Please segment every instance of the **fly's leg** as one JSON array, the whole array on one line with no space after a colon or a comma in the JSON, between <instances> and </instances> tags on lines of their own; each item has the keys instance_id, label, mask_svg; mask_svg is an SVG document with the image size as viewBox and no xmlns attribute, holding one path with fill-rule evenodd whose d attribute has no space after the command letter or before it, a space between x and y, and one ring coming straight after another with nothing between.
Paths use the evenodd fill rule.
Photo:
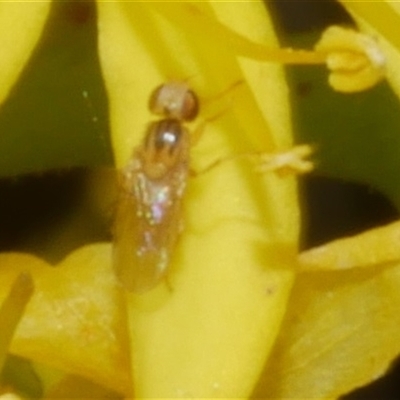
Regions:
<instances>
[{"instance_id":1,"label":"fly's leg","mask_svg":"<svg viewBox=\"0 0 400 400\"><path fill-rule=\"evenodd\" d=\"M310 145L298 145L284 151L278 151L269 153L265 152L248 152L227 156L216 160L200 171L189 170L191 176L197 176L210 171L222 164L226 162L242 159L248 159L253 161L257 164L256 172L274 172L280 176L308 173L314 169L314 164L306 158L312 154L313 150ZM207 124L216 120L226 113L232 106L228 106L212 116L202 121L191 134L191 143L196 144L200 139L204 131ZM234 90L244 82L239 79L226 89L210 100L221 98Z\"/></svg>"},{"instance_id":2,"label":"fly's leg","mask_svg":"<svg viewBox=\"0 0 400 400\"><path fill-rule=\"evenodd\" d=\"M214 102L212 101L218 100L233 92L236 88L241 86L244 82L244 80L242 79L238 79L240 80L235 81L229 86L227 88L216 94L211 97L202 100L203 107L209 103Z\"/></svg>"},{"instance_id":3,"label":"fly's leg","mask_svg":"<svg viewBox=\"0 0 400 400\"><path fill-rule=\"evenodd\" d=\"M190 175L194 177L202 175L209 172L218 167L221 165L225 164L227 162L236 161L242 159L244 159L255 160L253 159L259 155L256 153L244 153L242 154L236 154L217 159L207 166L201 170L199 171L190 170Z\"/></svg>"},{"instance_id":4,"label":"fly's leg","mask_svg":"<svg viewBox=\"0 0 400 400\"><path fill-rule=\"evenodd\" d=\"M206 125L218 119L231 109L231 105L230 104L220 111L209 117L200 122L198 126L193 130L191 137L191 142L194 146L198 142L202 135L205 129ZM233 83L227 88L221 92L203 102L210 102L224 97L233 91L245 82L242 80L238 80Z\"/></svg>"}]
</instances>

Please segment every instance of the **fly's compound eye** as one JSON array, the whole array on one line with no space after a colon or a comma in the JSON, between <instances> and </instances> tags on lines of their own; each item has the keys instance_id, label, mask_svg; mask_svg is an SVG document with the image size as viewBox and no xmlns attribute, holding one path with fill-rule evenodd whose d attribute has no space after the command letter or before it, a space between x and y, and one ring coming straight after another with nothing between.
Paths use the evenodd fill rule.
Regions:
<instances>
[{"instance_id":1,"label":"fly's compound eye","mask_svg":"<svg viewBox=\"0 0 400 400\"><path fill-rule=\"evenodd\" d=\"M155 89L150 98L149 107L154 114L161 115L170 118L174 118L181 121L191 121L198 115L199 105L198 99L195 93L183 82L171 82L162 85Z\"/></svg>"},{"instance_id":2,"label":"fly's compound eye","mask_svg":"<svg viewBox=\"0 0 400 400\"><path fill-rule=\"evenodd\" d=\"M145 171L148 176L155 179L161 178L175 165L180 161L182 157L186 157L189 147L188 138L188 134L186 130L178 120L170 119L165 119L152 123L149 127L146 134L143 152L144 164Z\"/></svg>"}]
</instances>

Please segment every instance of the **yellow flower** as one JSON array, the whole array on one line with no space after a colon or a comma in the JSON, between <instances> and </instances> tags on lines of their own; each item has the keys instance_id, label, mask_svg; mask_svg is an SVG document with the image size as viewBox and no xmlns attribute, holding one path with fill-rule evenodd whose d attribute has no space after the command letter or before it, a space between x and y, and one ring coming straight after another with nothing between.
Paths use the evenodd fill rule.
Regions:
<instances>
[{"instance_id":1,"label":"yellow flower","mask_svg":"<svg viewBox=\"0 0 400 400\"><path fill-rule=\"evenodd\" d=\"M112 143L117 167L121 172L142 140L148 123L158 119L146 108L153 88L169 80L184 81L200 98L200 116L187 126L192 135L202 129L198 142L190 147L190 168L205 172L189 177L183 210L175 217L184 224L177 246L170 249L167 278L143 294L127 292L113 274L111 243L84 246L71 253L55 267L34 256L17 253L0 253L0 327L7 327L0 335L0 367L7 352L32 360L35 372L44 383L44 398L126 397L151 398L247 398L251 396L278 398L334 398L382 373L398 350L396 339L398 330L397 255L391 239L395 226L334 243L297 255L300 220L295 173L311 171L313 164L303 158L311 153L311 146L292 146L288 92L281 63L327 63L331 50L299 51L279 48L269 16L262 2L123 2L98 1L97 6L100 63L108 95ZM47 16L48 3L4 3L29 29L15 48L4 44L5 78L0 75L0 92L4 99L28 58ZM21 273L29 273L34 282L34 294L30 285L14 279ZM367 364L363 354L378 348ZM3 24L0 41L7 39L8 28ZM108 186L97 197L108 195ZM26 4L31 8L22 20ZM334 272L344 265L349 271ZM362 56L362 67L370 67ZM22 296L14 296L19 287Z\"/></svg>"},{"instance_id":2,"label":"yellow flower","mask_svg":"<svg viewBox=\"0 0 400 400\"><path fill-rule=\"evenodd\" d=\"M40 363L92 380L129 397L132 393L130 369L134 370L134 390L137 397L246 397L250 394L275 339L293 279L299 226L295 177L280 178L273 172L257 174L254 165L247 160L236 157L189 181L183 214L185 226L168 273L171 291L163 284L141 296L125 293L115 281L111 268L111 248L108 244L85 247L73 253L54 269L35 257L12 254L3 255L1 265L13 265L13 269L2 269L1 285L8 288L17 270L28 270L34 278L36 290L11 346L11 351ZM291 144L287 91L281 67L239 56L234 42L238 36L257 43L260 48L277 46L274 32L261 2L243 3L188 3L98 2L98 17L100 57L110 102L111 129L117 167L123 167L143 136L146 125L153 118L146 109L150 93L154 87L171 78L187 81L199 96L202 106L199 119L190 127L219 115L215 120L206 123L199 144L191 150L193 168L200 170L221 158L250 153L287 151ZM239 81L244 83L220 96L228 88ZM127 306L128 331L125 324L124 298ZM57 385L66 386L64 378Z\"/></svg>"},{"instance_id":3,"label":"yellow flower","mask_svg":"<svg viewBox=\"0 0 400 400\"><path fill-rule=\"evenodd\" d=\"M190 397L201 398L249 396L277 333L292 282L299 226L295 182L293 177L282 179L273 173L256 174L254 165L240 159L223 162L208 172L189 179L183 214L175 216L183 219L184 227L167 276L170 288L162 282L155 290L139 295L127 294L135 393L138 397L163 398ZM219 117L206 124L198 144L193 146L191 164L197 170L202 170L216 160L245 152L267 152L285 150L291 146L287 93L281 67L239 56L234 44L235 33L263 46L276 47L276 41L262 4L258 2L244 3L182 2L173 3L131 2L99 2L99 43L101 62L110 100L112 138L118 167L123 167L142 139L147 124L156 118L146 109L152 89L170 79L186 81L200 97L201 110L198 124L221 113ZM225 90L239 81L244 83L229 91ZM196 130L196 121L189 128Z\"/></svg>"}]
</instances>

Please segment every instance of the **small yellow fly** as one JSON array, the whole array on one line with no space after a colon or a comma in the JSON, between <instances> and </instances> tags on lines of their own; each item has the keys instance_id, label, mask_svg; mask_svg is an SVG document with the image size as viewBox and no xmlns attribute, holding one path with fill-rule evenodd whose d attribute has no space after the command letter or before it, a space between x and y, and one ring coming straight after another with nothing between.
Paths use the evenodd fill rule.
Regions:
<instances>
[{"instance_id":1,"label":"small yellow fly","mask_svg":"<svg viewBox=\"0 0 400 400\"><path fill-rule=\"evenodd\" d=\"M144 292L153 288L166 276L171 255L182 229L181 214L182 201L189 173L189 162L191 141L189 132L184 123L192 120L198 115L199 103L197 96L184 82L168 82L155 89L150 98L149 107L152 112L162 118L149 124L142 144L134 150L132 157L120 175L120 193L114 230L114 270L120 282L127 290L135 292Z\"/></svg>"},{"instance_id":2,"label":"small yellow fly","mask_svg":"<svg viewBox=\"0 0 400 400\"><path fill-rule=\"evenodd\" d=\"M199 102L195 93L183 82L170 82L157 87L150 96L149 109L162 118L149 124L142 144L134 150L133 154L127 165L122 171L119 178L120 193L114 229L114 241L113 262L116 275L123 286L128 290L134 292L144 292L153 288L166 276L171 257L182 229L181 211L183 198L189 173L190 147L199 137L200 129L190 134L184 123L195 119L199 110ZM235 159L256 157L260 171L274 171L280 175L304 173L311 171L314 164L304 159L313 151L309 145L301 145L282 152L270 153L249 153L239 154L217 160L202 171L209 171L222 162ZM229 90L241 84L239 80Z\"/></svg>"}]
</instances>

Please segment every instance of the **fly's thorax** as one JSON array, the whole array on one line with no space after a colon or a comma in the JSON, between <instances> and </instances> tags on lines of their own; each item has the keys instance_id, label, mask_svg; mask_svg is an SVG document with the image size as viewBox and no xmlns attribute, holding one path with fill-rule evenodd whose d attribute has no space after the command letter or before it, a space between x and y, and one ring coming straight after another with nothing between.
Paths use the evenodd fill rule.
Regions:
<instances>
[{"instance_id":1,"label":"fly's thorax","mask_svg":"<svg viewBox=\"0 0 400 400\"><path fill-rule=\"evenodd\" d=\"M191 121L198 115L199 107L199 102L195 93L191 90L188 87L185 82L168 82L157 87L153 92L150 98L149 104L149 108L154 114L168 117L183 121Z\"/></svg>"},{"instance_id":2,"label":"fly's thorax","mask_svg":"<svg viewBox=\"0 0 400 400\"><path fill-rule=\"evenodd\" d=\"M148 127L143 145L140 150L140 157L142 161L142 166L144 174L151 180L162 179L169 174L169 172L175 168L179 168L182 163L187 164L189 156L190 137L186 128L177 120L168 118L153 122Z\"/></svg>"}]
</instances>

